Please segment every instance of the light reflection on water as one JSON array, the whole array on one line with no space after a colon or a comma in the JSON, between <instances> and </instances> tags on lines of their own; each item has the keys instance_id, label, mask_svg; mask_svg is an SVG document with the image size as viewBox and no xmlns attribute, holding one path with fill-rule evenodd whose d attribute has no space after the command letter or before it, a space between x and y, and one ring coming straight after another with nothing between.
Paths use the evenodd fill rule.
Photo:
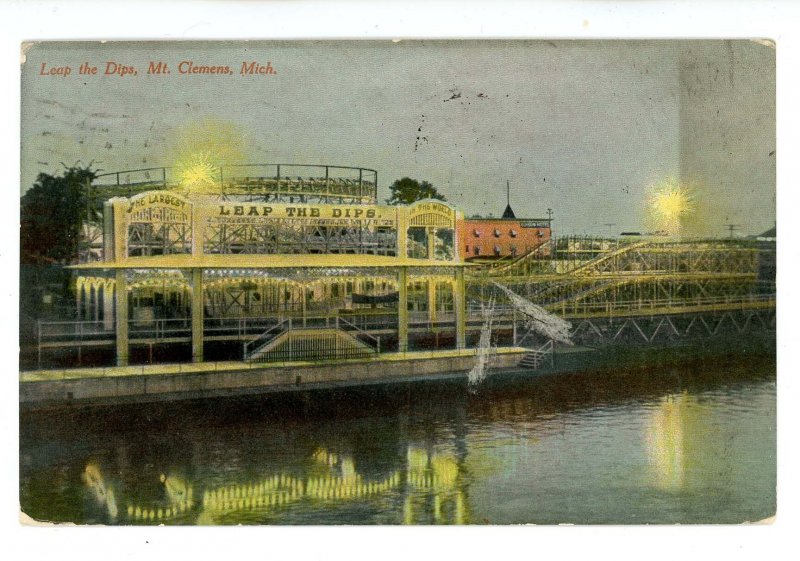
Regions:
<instances>
[{"instance_id":1,"label":"light reflection on water","mask_svg":"<svg viewBox=\"0 0 800 561\"><path fill-rule=\"evenodd\" d=\"M26 415L21 418L20 498L23 511L39 520L116 524L338 524L606 523L744 522L765 518L775 512L775 398L774 365L720 365L712 376L692 368L493 381L473 396L462 382L369 388L365 390L188 404L166 404L79 412Z\"/></svg>"}]
</instances>

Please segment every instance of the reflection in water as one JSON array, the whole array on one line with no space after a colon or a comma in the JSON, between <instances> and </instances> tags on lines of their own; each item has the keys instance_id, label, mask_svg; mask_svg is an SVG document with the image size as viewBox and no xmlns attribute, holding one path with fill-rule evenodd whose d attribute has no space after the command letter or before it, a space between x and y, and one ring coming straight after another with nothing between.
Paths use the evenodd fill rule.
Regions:
<instances>
[{"instance_id":1,"label":"reflection in water","mask_svg":"<svg viewBox=\"0 0 800 561\"><path fill-rule=\"evenodd\" d=\"M331 468L331 474L298 478L286 473L278 473L259 480L240 484L231 484L203 490L202 503L197 506L193 500L193 487L180 476L161 474L160 481L164 484L167 504L140 504L132 491L126 511L129 522L161 522L194 514L199 524L215 524L220 514L230 515L243 510L265 512L278 509L303 500L329 503L345 501L371 500L404 487L404 523L414 523L413 509L432 499L434 520L438 523L442 521L443 502L453 499L454 503L453 523L464 523L463 493L455 492L459 467L451 456L436 454L430 457L424 450L408 447L405 483L398 469L382 480L369 481L355 471L353 458L318 449L311 459ZM84 480L97 499L99 505L106 507L110 518L117 519L117 509L113 491L104 484L98 465L93 462L85 467ZM191 513L198 506L199 512Z\"/></svg>"},{"instance_id":2,"label":"reflection in water","mask_svg":"<svg viewBox=\"0 0 800 561\"><path fill-rule=\"evenodd\" d=\"M738 522L762 518L775 512L775 389L770 367L744 365L742 374L729 368L727 378L691 379L691 371L646 372L497 380L489 377L478 395L471 394L466 382L381 387L355 392L323 392L305 395L98 411L32 415L21 420L20 500L24 511L39 520L116 524L422 524L605 522Z\"/></svg>"},{"instance_id":3,"label":"reflection in water","mask_svg":"<svg viewBox=\"0 0 800 561\"><path fill-rule=\"evenodd\" d=\"M683 484L685 475L684 466L685 458L684 453L685 423L684 418L686 410L685 402L687 398L686 394L666 396L660 400L660 404L654 410L649 422L647 433L647 440L650 464L654 472L654 480L658 486L666 489L678 488Z\"/></svg>"},{"instance_id":4,"label":"reflection in water","mask_svg":"<svg viewBox=\"0 0 800 561\"><path fill-rule=\"evenodd\" d=\"M188 485L184 478L180 476L172 474L168 475L162 474L160 476L160 480L165 486L165 491L170 504L175 505L185 502L191 501L193 493L192 487Z\"/></svg>"},{"instance_id":5,"label":"reflection in water","mask_svg":"<svg viewBox=\"0 0 800 561\"><path fill-rule=\"evenodd\" d=\"M733 437L722 429L713 409L696 397L685 391L679 394L672 394L662 397L651 413L646 431L646 439L649 463L652 471L652 479L655 486L668 491L675 491L692 487L701 487L709 484L720 469L720 464L726 457L737 453L732 448Z\"/></svg>"},{"instance_id":6,"label":"reflection in water","mask_svg":"<svg viewBox=\"0 0 800 561\"><path fill-rule=\"evenodd\" d=\"M415 524L414 509L424 509L428 498L432 501L431 510L434 523L448 522L458 524L466 524L464 509L463 490L459 488L459 467L454 457L449 454L434 453L430 456L425 450L409 447L407 455L407 463L406 480L408 488L403 508L403 524ZM451 509L453 514L443 521L443 511L448 513Z\"/></svg>"},{"instance_id":7,"label":"reflection in water","mask_svg":"<svg viewBox=\"0 0 800 561\"><path fill-rule=\"evenodd\" d=\"M182 477L175 475L166 475L162 473L159 481L164 484L167 504L160 504L144 506L133 501L133 504L129 503L126 510L128 519L136 521L164 521L182 516L194 507L193 490Z\"/></svg>"},{"instance_id":8,"label":"reflection in water","mask_svg":"<svg viewBox=\"0 0 800 561\"><path fill-rule=\"evenodd\" d=\"M118 515L118 509L113 488L107 486L98 465L94 462L86 465L82 475L82 479L93 495L98 505L105 508L112 520L116 519Z\"/></svg>"}]
</instances>

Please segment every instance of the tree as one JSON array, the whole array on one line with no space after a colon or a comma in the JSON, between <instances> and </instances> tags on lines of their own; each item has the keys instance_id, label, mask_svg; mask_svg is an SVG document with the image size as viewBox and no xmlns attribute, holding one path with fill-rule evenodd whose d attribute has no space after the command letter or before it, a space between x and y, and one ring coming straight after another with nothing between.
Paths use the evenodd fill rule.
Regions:
<instances>
[{"instance_id":1,"label":"tree","mask_svg":"<svg viewBox=\"0 0 800 561\"><path fill-rule=\"evenodd\" d=\"M385 201L390 205L409 204L422 199L434 199L446 201L446 198L438 192L432 184L426 181L420 182L414 179L406 177L396 180L390 187L391 197Z\"/></svg>"},{"instance_id":2,"label":"tree","mask_svg":"<svg viewBox=\"0 0 800 561\"><path fill-rule=\"evenodd\" d=\"M39 174L32 188L21 198L20 221L20 237L21 259L22 263L65 263L74 262L78 256L78 246L81 228L87 205L87 185L96 177L96 172L87 167L69 167L60 175Z\"/></svg>"}]
</instances>

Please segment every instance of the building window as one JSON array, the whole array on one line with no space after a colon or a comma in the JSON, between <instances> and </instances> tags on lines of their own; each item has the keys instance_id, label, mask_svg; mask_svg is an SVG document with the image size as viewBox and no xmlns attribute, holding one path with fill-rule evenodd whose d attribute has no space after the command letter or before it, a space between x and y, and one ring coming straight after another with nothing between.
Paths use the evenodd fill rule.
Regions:
<instances>
[{"instance_id":1,"label":"building window","mask_svg":"<svg viewBox=\"0 0 800 561\"><path fill-rule=\"evenodd\" d=\"M516 246L511 246L510 249L510 253L512 257L516 257L517 255L517 250Z\"/></svg>"},{"instance_id":2,"label":"building window","mask_svg":"<svg viewBox=\"0 0 800 561\"><path fill-rule=\"evenodd\" d=\"M496 237L500 237L501 235L501 233L499 229L494 229L494 236Z\"/></svg>"},{"instance_id":3,"label":"building window","mask_svg":"<svg viewBox=\"0 0 800 561\"><path fill-rule=\"evenodd\" d=\"M496 245L494 247L494 252L495 256L500 256L501 252L501 250L500 246Z\"/></svg>"},{"instance_id":4,"label":"building window","mask_svg":"<svg viewBox=\"0 0 800 561\"><path fill-rule=\"evenodd\" d=\"M517 234L516 230L512 229L511 229L509 233L512 238L514 238L518 235Z\"/></svg>"},{"instance_id":5,"label":"building window","mask_svg":"<svg viewBox=\"0 0 800 561\"><path fill-rule=\"evenodd\" d=\"M475 256L479 256L480 254L480 248L479 246L475 246L474 249L474 254Z\"/></svg>"},{"instance_id":6,"label":"building window","mask_svg":"<svg viewBox=\"0 0 800 561\"><path fill-rule=\"evenodd\" d=\"M543 237L544 235L544 234L542 230L538 230L538 237Z\"/></svg>"},{"instance_id":7,"label":"building window","mask_svg":"<svg viewBox=\"0 0 800 561\"><path fill-rule=\"evenodd\" d=\"M469 254L470 250L470 246L468 245L466 245L465 253L468 254Z\"/></svg>"},{"instance_id":8,"label":"building window","mask_svg":"<svg viewBox=\"0 0 800 561\"><path fill-rule=\"evenodd\" d=\"M481 234L479 230L477 229L476 228L473 232L473 235L476 237L480 237Z\"/></svg>"}]
</instances>

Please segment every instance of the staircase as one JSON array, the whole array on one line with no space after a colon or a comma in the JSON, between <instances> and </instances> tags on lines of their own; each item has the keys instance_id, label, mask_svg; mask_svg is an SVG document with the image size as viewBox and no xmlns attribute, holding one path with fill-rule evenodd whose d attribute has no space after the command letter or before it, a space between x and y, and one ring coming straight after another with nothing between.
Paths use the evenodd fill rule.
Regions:
<instances>
[{"instance_id":1,"label":"staircase","mask_svg":"<svg viewBox=\"0 0 800 561\"><path fill-rule=\"evenodd\" d=\"M524 368L532 370L537 370L547 362L549 362L552 366L554 357L553 353L554 345L552 339L539 348L528 350L518 364L518 366Z\"/></svg>"},{"instance_id":2,"label":"staircase","mask_svg":"<svg viewBox=\"0 0 800 561\"><path fill-rule=\"evenodd\" d=\"M351 358L366 358L377 355L380 351L380 340L342 320L341 328L331 327L312 328L302 327L293 327L290 321L279 324L245 345L244 354L245 361L252 362L303 361L332 360ZM351 329L346 331L347 326Z\"/></svg>"}]
</instances>

